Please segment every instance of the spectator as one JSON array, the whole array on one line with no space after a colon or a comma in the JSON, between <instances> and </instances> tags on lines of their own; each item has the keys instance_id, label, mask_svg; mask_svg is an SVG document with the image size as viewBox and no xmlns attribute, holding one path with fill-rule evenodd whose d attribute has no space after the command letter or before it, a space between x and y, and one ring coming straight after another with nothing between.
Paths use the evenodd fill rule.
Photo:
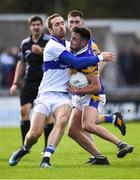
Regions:
<instances>
[{"instance_id":1,"label":"spectator","mask_svg":"<svg viewBox=\"0 0 140 180\"><path fill-rule=\"evenodd\" d=\"M119 74L120 72L122 79L121 77L121 81L123 79L125 85L132 85L133 81L132 71L133 69L133 63L130 55L127 51L127 50L123 48L120 52L118 56L119 61L118 62ZM120 77L119 80L120 82Z\"/></svg>"},{"instance_id":2,"label":"spectator","mask_svg":"<svg viewBox=\"0 0 140 180\"><path fill-rule=\"evenodd\" d=\"M11 49L3 49L0 56L1 71L2 77L2 86L5 88L10 88L12 82L11 79L11 75L13 67L15 64L15 58L11 55L10 50Z\"/></svg>"},{"instance_id":3,"label":"spectator","mask_svg":"<svg viewBox=\"0 0 140 180\"><path fill-rule=\"evenodd\" d=\"M131 58L133 62L133 69L132 74L129 74L134 76L132 76L133 80L133 85L135 86L140 85L140 68L139 70L140 66L140 47L136 46L138 47L132 49L131 56Z\"/></svg>"}]
</instances>

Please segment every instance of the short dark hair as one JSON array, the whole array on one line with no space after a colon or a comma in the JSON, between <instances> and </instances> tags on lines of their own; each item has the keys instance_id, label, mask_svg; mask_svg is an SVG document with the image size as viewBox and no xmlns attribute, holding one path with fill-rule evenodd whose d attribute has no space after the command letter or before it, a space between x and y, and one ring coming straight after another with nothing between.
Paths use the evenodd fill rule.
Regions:
<instances>
[{"instance_id":1,"label":"short dark hair","mask_svg":"<svg viewBox=\"0 0 140 180\"><path fill-rule=\"evenodd\" d=\"M84 39L88 41L90 40L91 36L92 32L91 34L90 28L89 30L87 27L84 26L80 27L78 27L77 26L73 28L72 31L73 32L78 33L82 39Z\"/></svg>"},{"instance_id":2,"label":"short dark hair","mask_svg":"<svg viewBox=\"0 0 140 180\"><path fill-rule=\"evenodd\" d=\"M40 21L40 22L43 26L43 21L41 17L36 15L34 15L30 17L28 21L28 25L30 26L32 22L36 21Z\"/></svg>"},{"instance_id":3,"label":"short dark hair","mask_svg":"<svg viewBox=\"0 0 140 180\"><path fill-rule=\"evenodd\" d=\"M52 25L51 20L55 18L56 17L61 17L59 14L55 13L53 14L49 16L48 16L46 24L48 28L52 28Z\"/></svg>"},{"instance_id":4,"label":"short dark hair","mask_svg":"<svg viewBox=\"0 0 140 180\"><path fill-rule=\"evenodd\" d=\"M73 10L68 13L68 17L72 16L73 17L79 16L82 20L83 19L83 15L84 16L82 12L78 10Z\"/></svg>"}]
</instances>

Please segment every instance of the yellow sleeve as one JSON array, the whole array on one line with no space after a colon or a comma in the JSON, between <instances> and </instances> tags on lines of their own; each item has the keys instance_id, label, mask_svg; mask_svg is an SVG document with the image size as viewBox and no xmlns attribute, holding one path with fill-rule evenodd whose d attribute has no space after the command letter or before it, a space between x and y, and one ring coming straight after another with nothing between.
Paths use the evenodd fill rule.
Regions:
<instances>
[{"instance_id":1,"label":"yellow sleeve","mask_svg":"<svg viewBox=\"0 0 140 180\"><path fill-rule=\"evenodd\" d=\"M92 42L91 48L94 52L96 55L100 53L100 51L97 44L94 42Z\"/></svg>"}]
</instances>

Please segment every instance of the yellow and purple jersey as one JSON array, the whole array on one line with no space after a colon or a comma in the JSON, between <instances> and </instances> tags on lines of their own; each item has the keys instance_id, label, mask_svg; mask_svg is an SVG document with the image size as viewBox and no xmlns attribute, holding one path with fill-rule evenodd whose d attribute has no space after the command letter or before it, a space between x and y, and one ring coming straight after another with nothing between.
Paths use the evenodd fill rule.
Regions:
<instances>
[{"instance_id":1,"label":"yellow and purple jersey","mask_svg":"<svg viewBox=\"0 0 140 180\"><path fill-rule=\"evenodd\" d=\"M98 48L98 47L93 39L90 39L88 45L84 48L75 54L77 57L81 57L96 56L94 55L98 52L100 53L99 49ZM87 76L93 76L99 74L98 67L98 63L97 65L86 67L88 68L82 69L77 69L71 68L71 73L73 74L77 72L81 72L85 74ZM104 88L100 78L101 87L101 91L97 94L104 94Z\"/></svg>"}]
</instances>

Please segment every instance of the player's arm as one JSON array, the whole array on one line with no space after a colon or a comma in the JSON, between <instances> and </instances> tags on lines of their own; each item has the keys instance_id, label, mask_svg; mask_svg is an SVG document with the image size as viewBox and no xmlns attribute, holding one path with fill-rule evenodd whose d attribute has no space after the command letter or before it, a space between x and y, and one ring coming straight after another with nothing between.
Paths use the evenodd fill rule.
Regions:
<instances>
[{"instance_id":1,"label":"player's arm","mask_svg":"<svg viewBox=\"0 0 140 180\"><path fill-rule=\"evenodd\" d=\"M16 66L15 74L14 79L12 85L10 89L10 94L12 95L16 94L16 92L19 86L19 82L20 78L23 73L25 64L24 61L19 60Z\"/></svg>"},{"instance_id":2,"label":"player's arm","mask_svg":"<svg viewBox=\"0 0 140 180\"><path fill-rule=\"evenodd\" d=\"M106 62L104 61L100 61L98 64L99 74L101 74L102 73L104 68L106 64Z\"/></svg>"},{"instance_id":3,"label":"player's arm","mask_svg":"<svg viewBox=\"0 0 140 180\"><path fill-rule=\"evenodd\" d=\"M104 52L99 55L87 57L77 57L75 56L71 53L65 50L66 51L64 51L60 54L59 59L61 63L66 64L70 66L72 66L77 69L80 69L85 68L89 66L95 65L99 62L103 60L104 61L108 61L115 62L115 58L114 54L108 52Z\"/></svg>"},{"instance_id":4,"label":"player's arm","mask_svg":"<svg viewBox=\"0 0 140 180\"><path fill-rule=\"evenodd\" d=\"M44 48L43 48L36 44L33 44L31 48L31 52L38 55L42 55L43 53Z\"/></svg>"},{"instance_id":5,"label":"player's arm","mask_svg":"<svg viewBox=\"0 0 140 180\"><path fill-rule=\"evenodd\" d=\"M96 94L100 92L101 88L101 85L98 73L97 75L91 76L87 76L87 78L89 82L89 83L86 87L82 88L77 88L73 86L69 85L68 90L70 93L75 94L81 94L79 95L84 94L82 95L87 94Z\"/></svg>"}]
</instances>

